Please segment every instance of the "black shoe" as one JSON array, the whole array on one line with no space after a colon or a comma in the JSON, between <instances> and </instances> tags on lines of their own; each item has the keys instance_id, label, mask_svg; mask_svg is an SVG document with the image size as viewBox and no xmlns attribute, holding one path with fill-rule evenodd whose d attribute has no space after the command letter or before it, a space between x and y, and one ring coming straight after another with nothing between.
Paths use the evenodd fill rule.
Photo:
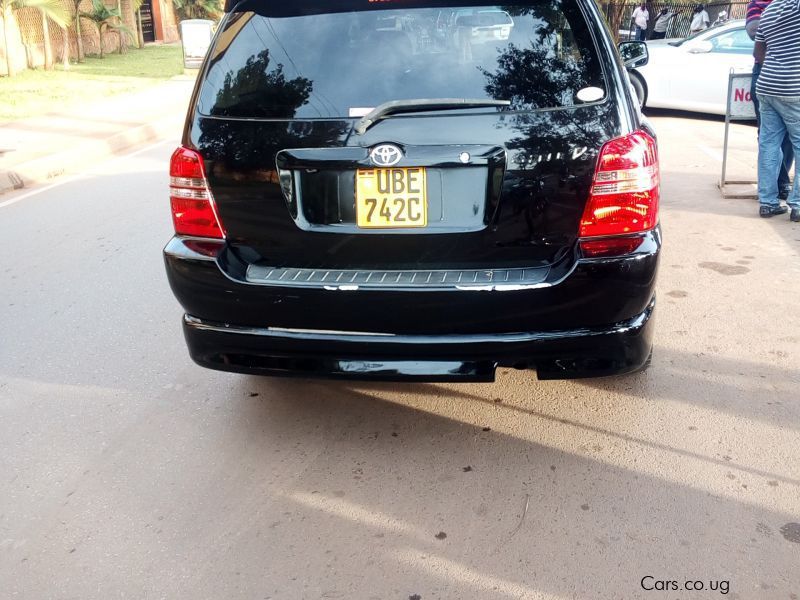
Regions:
<instances>
[{"instance_id":1,"label":"black shoe","mask_svg":"<svg viewBox=\"0 0 800 600\"><path fill-rule=\"evenodd\" d=\"M792 190L792 186L786 186L781 189L778 195L779 202L780 201L786 201L789 197L790 194Z\"/></svg>"},{"instance_id":2,"label":"black shoe","mask_svg":"<svg viewBox=\"0 0 800 600\"><path fill-rule=\"evenodd\" d=\"M759 212L760 217L764 218L768 218L779 215L785 214L789 210L788 207L780 205L771 205L761 204Z\"/></svg>"},{"instance_id":3,"label":"black shoe","mask_svg":"<svg viewBox=\"0 0 800 600\"><path fill-rule=\"evenodd\" d=\"M790 216L790 220L794 222L800 222L800 208L792 208L791 211Z\"/></svg>"}]
</instances>

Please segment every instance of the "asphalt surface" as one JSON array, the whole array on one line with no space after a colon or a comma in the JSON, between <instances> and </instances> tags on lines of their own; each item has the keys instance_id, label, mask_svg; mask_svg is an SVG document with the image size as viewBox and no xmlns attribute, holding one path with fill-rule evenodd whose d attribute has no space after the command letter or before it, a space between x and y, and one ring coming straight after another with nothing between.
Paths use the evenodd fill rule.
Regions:
<instances>
[{"instance_id":1,"label":"asphalt surface","mask_svg":"<svg viewBox=\"0 0 800 600\"><path fill-rule=\"evenodd\" d=\"M538 382L532 373L502 370L495 384L433 385L362 384L249 377L205 371L190 362L182 342L180 314L164 277L160 250L170 235L166 168L172 143L96 166L84 176L33 195L0 197L0 598L377 599L525 598L530 599L726 598L797 600L800 595L800 255L800 226L782 218L758 220L753 200L722 200L717 189L722 123L661 115L654 120L660 134L664 174L662 219L666 241L660 275L657 337L653 365L644 375L577 382ZM752 164L752 129L740 128L734 138L734 171Z\"/></svg>"}]
</instances>

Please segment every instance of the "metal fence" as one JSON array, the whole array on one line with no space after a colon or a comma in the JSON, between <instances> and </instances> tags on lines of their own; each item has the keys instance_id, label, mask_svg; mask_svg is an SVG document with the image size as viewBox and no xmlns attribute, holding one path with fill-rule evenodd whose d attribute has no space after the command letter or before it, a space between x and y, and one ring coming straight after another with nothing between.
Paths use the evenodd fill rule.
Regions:
<instances>
[{"instance_id":1,"label":"metal fence","mask_svg":"<svg viewBox=\"0 0 800 600\"><path fill-rule=\"evenodd\" d=\"M670 21L666 34L666 38L677 38L689 36L689 29L696 3L677 3L666 1L654 1L646 3L650 18L648 32L649 39L658 13L666 7L678 15ZM633 38L632 14L639 3L607 3L601 5L613 34L621 41ZM727 19L744 19L746 15L747 2L710 3L704 6L712 24L720 17L721 13L725 12Z\"/></svg>"}]
</instances>

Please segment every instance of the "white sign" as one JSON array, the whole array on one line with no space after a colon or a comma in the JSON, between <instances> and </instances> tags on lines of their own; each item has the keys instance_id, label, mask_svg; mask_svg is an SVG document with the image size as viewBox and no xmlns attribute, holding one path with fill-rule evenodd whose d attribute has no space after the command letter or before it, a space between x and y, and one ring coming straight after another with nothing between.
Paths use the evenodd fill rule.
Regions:
<instances>
[{"instance_id":1,"label":"white sign","mask_svg":"<svg viewBox=\"0 0 800 600\"><path fill-rule=\"evenodd\" d=\"M731 73L729 90L730 96L728 100L728 115L731 119L740 120L756 120L755 106L751 94L752 73Z\"/></svg>"},{"instance_id":2,"label":"white sign","mask_svg":"<svg viewBox=\"0 0 800 600\"><path fill-rule=\"evenodd\" d=\"M198 68L202 62L210 46L213 35L213 22L209 20L194 19L180 22L180 27L184 58L184 66L187 68Z\"/></svg>"},{"instance_id":3,"label":"white sign","mask_svg":"<svg viewBox=\"0 0 800 600\"><path fill-rule=\"evenodd\" d=\"M752 184L757 183L752 181L732 180L727 180L727 169L729 142L729 130L731 121L756 120L756 113L751 93L752 79L752 72L738 73L732 70L729 75L727 104L726 111L723 150L722 171L719 186L722 191L723 197L753 197L751 192L747 192L745 196L740 194L735 195L726 191L726 185L731 184Z\"/></svg>"}]
</instances>

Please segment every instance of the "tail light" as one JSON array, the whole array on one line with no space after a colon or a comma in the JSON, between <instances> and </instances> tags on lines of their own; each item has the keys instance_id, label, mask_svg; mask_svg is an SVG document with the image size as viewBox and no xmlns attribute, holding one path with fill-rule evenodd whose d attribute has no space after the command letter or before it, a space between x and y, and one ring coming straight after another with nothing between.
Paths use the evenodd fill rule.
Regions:
<instances>
[{"instance_id":1,"label":"tail light","mask_svg":"<svg viewBox=\"0 0 800 600\"><path fill-rule=\"evenodd\" d=\"M225 233L218 216L214 202L206 180L203 159L197 152L180 146L173 154L170 163L170 202L175 231L177 234L207 238L224 239Z\"/></svg>"},{"instance_id":2,"label":"tail light","mask_svg":"<svg viewBox=\"0 0 800 600\"><path fill-rule=\"evenodd\" d=\"M649 231L658 224L659 193L660 177L656 142L651 136L641 130L631 134L606 142L601 151L590 194L580 225L579 235L584 256L590 257L616 255L631 252L642 243L642 238L630 235ZM627 236L616 240L608 236Z\"/></svg>"}]
</instances>

